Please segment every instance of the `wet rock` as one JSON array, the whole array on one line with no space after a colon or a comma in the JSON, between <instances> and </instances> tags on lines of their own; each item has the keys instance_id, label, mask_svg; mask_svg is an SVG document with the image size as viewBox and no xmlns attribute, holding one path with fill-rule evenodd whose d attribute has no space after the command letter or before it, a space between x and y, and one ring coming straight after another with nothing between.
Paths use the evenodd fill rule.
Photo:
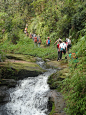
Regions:
<instances>
[{"instance_id":1,"label":"wet rock","mask_svg":"<svg viewBox=\"0 0 86 115\"><path fill-rule=\"evenodd\" d=\"M50 90L52 91L49 93L50 98L49 99L49 103L51 103L50 108L52 111L52 105L54 104L55 107L53 109L54 112L53 115L66 115L64 111L63 110L65 106L65 102L61 93L54 90Z\"/></svg>"},{"instance_id":2,"label":"wet rock","mask_svg":"<svg viewBox=\"0 0 86 115\"><path fill-rule=\"evenodd\" d=\"M7 86L0 86L0 105L1 105L8 102L9 100L9 93L7 93L7 88L8 90Z\"/></svg>"},{"instance_id":3,"label":"wet rock","mask_svg":"<svg viewBox=\"0 0 86 115\"><path fill-rule=\"evenodd\" d=\"M49 97L48 103L47 107L49 112L53 109L52 108L54 102L54 98L53 97Z\"/></svg>"},{"instance_id":4,"label":"wet rock","mask_svg":"<svg viewBox=\"0 0 86 115\"><path fill-rule=\"evenodd\" d=\"M4 79L0 80L0 86L4 86L11 87L15 87L17 82L18 81L16 81L13 79Z\"/></svg>"}]
</instances>

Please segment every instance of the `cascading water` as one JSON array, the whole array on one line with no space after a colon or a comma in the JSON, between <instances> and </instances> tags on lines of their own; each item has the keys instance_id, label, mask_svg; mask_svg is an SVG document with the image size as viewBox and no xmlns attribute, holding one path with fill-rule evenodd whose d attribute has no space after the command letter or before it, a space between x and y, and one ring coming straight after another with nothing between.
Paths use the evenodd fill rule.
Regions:
<instances>
[{"instance_id":1,"label":"cascading water","mask_svg":"<svg viewBox=\"0 0 86 115\"><path fill-rule=\"evenodd\" d=\"M50 91L49 87L47 83L48 76L55 72L57 70L50 68L52 69L47 69L47 72L36 77L28 77L27 79L21 80L19 81L17 86L15 87L17 88L11 88L7 91L10 93L10 100L7 104L3 105L2 110L0 113L0 115L47 115L48 113L47 114L48 110L47 108L48 98L48 92ZM44 64L44 62L39 59L39 61L37 62L42 68Z\"/></svg>"}]
</instances>

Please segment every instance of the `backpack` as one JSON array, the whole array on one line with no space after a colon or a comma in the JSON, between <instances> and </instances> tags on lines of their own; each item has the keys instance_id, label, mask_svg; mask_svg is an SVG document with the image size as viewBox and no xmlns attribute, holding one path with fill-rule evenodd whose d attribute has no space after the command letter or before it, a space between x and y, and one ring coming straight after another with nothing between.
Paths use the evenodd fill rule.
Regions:
<instances>
[{"instance_id":1,"label":"backpack","mask_svg":"<svg viewBox=\"0 0 86 115\"><path fill-rule=\"evenodd\" d=\"M37 41L39 41L38 37L37 36Z\"/></svg>"},{"instance_id":2,"label":"backpack","mask_svg":"<svg viewBox=\"0 0 86 115\"><path fill-rule=\"evenodd\" d=\"M50 40L48 38L48 44L50 44Z\"/></svg>"},{"instance_id":3,"label":"backpack","mask_svg":"<svg viewBox=\"0 0 86 115\"><path fill-rule=\"evenodd\" d=\"M59 48L59 44L57 44L57 48Z\"/></svg>"},{"instance_id":4,"label":"backpack","mask_svg":"<svg viewBox=\"0 0 86 115\"><path fill-rule=\"evenodd\" d=\"M66 46L65 48L64 45L66 44L62 43L61 42L61 47L60 51L65 51Z\"/></svg>"},{"instance_id":5,"label":"backpack","mask_svg":"<svg viewBox=\"0 0 86 115\"><path fill-rule=\"evenodd\" d=\"M39 39L38 43L42 44L41 43L41 39Z\"/></svg>"},{"instance_id":6,"label":"backpack","mask_svg":"<svg viewBox=\"0 0 86 115\"><path fill-rule=\"evenodd\" d=\"M34 42L37 43L37 37L34 37Z\"/></svg>"}]
</instances>

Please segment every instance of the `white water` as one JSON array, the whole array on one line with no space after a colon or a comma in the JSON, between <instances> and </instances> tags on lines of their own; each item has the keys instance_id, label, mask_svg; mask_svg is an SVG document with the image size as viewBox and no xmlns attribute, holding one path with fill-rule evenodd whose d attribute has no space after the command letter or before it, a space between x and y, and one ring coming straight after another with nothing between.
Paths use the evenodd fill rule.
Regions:
<instances>
[{"instance_id":1,"label":"white water","mask_svg":"<svg viewBox=\"0 0 86 115\"><path fill-rule=\"evenodd\" d=\"M55 72L57 70L48 69L48 71L43 74L40 75L36 77L28 77L27 79L21 80L19 82L15 89L13 88L12 88L9 90L10 94L10 102L8 103L4 106L5 113L4 114L0 114L1 115L47 115L47 111L48 95L49 90L50 90L48 85L47 82L48 76Z\"/></svg>"}]
</instances>

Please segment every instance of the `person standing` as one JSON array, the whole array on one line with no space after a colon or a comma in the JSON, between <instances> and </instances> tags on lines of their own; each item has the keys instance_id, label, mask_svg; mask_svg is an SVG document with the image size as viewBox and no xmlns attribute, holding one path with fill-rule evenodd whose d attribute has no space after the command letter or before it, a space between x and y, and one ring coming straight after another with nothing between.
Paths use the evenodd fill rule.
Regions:
<instances>
[{"instance_id":1,"label":"person standing","mask_svg":"<svg viewBox=\"0 0 86 115\"><path fill-rule=\"evenodd\" d=\"M54 46L57 42L57 50L58 56L57 61L61 60L60 59L60 48L59 50L60 43L63 41L60 41L60 37L59 39L55 41Z\"/></svg>"},{"instance_id":2,"label":"person standing","mask_svg":"<svg viewBox=\"0 0 86 115\"><path fill-rule=\"evenodd\" d=\"M61 60L60 59L60 47L59 49L61 41L59 41L57 45L57 49L58 55L57 61Z\"/></svg>"},{"instance_id":3,"label":"person standing","mask_svg":"<svg viewBox=\"0 0 86 115\"><path fill-rule=\"evenodd\" d=\"M50 46L50 43L51 41L49 37L48 38L46 41L47 46Z\"/></svg>"},{"instance_id":4,"label":"person standing","mask_svg":"<svg viewBox=\"0 0 86 115\"><path fill-rule=\"evenodd\" d=\"M62 58L62 51L64 54L65 55L67 51L67 48L66 41L65 41L61 43L61 40L60 42L60 47L59 45L60 55L60 61Z\"/></svg>"},{"instance_id":5,"label":"person standing","mask_svg":"<svg viewBox=\"0 0 86 115\"><path fill-rule=\"evenodd\" d=\"M34 45L37 46L37 37L34 37Z\"/></svg>"},{"instance_id":6,"label":"person standing","mask_svg":"<svg viewBox=\"0 0 86 115\"><path fill-rule=\"evenodd\" d=\"M38 47L40 47L41 43L41 39L39 38L37 42L38 43Z\"/></svg>"},{"instance_id":7,"label":"person standing","mask_svg":"<svg viewBox=\"0 0 86 115\"><path fill-rule=\"evenodd\" d=\"M39 33L37 36L38 40L40 37Z\"/></svg>"},{"instance_id":8,"label":"person standing","mask_svg":"<svg viewBox=\"0 0 86 115\"><path fill-rule=\"evenodd\" d=\"M26 35L27 31L27 27L26 26L24 32Z\"/></svg>"},{"instance_id":9,"label":"person standing","mask_svg":"<svg viewBox=\"0 0 86 115\"><path fill-rule=\"evenodd\" d=\"M70 41L71 36L68 38L66 38L67 46L68 54L69 52L70 47L71 49L71 39Z\"/></svg>"},{"instance_id":10,"label":"person standing","mask_svg":"<svg viewBox=\"0 0 86 115\"><path fill-rule=\"evenodd\" d=\"M33 42L34 40L37 41L36 40L37 38L35 33L33 33L32 36ZM35 39L35 38L36 38L36 39ZM35 42L34 42L34 43L35 43Z\"/></svg>"},{"instance_id":11,"label":"person standing","mask_svg":"<svg viewBox=\"0 0 86 115\"><path fill-rule=\"evenodd\" d=\"M29 37L31 40L32 36L31 32L30 31Z\"/></svg>"}]
</instances>

